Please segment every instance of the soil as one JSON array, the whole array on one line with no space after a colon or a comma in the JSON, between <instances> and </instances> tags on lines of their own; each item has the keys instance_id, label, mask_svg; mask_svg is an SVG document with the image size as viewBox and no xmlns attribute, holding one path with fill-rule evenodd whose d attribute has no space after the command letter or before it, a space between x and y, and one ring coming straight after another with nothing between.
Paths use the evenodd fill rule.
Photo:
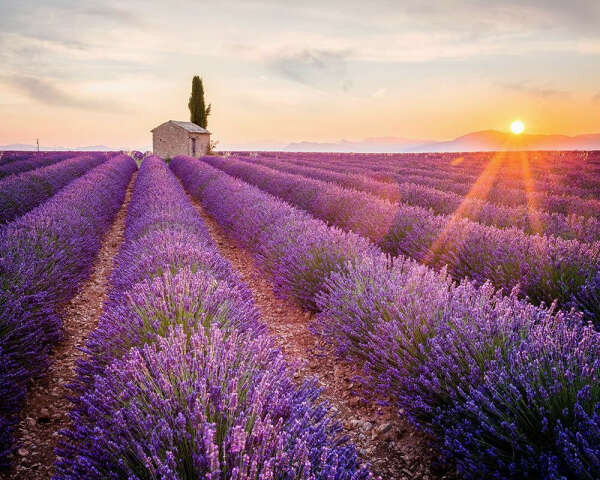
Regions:
<instances>
[{"instance_id":1,"label":"soil","mask_svg":"<svg viewBox=\"0 0 600 480\"><path fill-rule=\"evenodd\" d=\"M361 387L357 379L360 372L359 366L351 364L337 357L332 349L308 329L313 317L291 301L276 297L269 279L257 266L249 251L232 241L226 233L198 202L192 200L205 222L219 251L241 275L243 279L252 292L255 304L260 311L262 319L290 362L299 362L302 366L295 375L298 382L306 378L316 377L323 390L323 396L337 412L347 434L356 446L362 459L370 464L372 472L385 480L406 480L410 479L433 480L457 478L450 470L440 464L438 452L432 446L431 439L414 428L399 411L389 406L383 406L375 399L368 402L362 399L371 397L361 393Z\"/></svg>"},{"instance_id":2,"label":"soil","mask_svg":"<svg viewBox=\"0 0 600 480\"><path fill-rule=\"evenodd\" d=\"M55 452L59 439L59 431L67 427L70 422L69 416L70 406L68 385L75 379L75 365L77 360L83 356L81 350L89 333L95 328L102 313L103 304L107 297L108 281L114 258L123 239L126 211L131 195L135 178L135 173L127 189L125 200L112 225L104 237L101 248L95 260L90 277L82 286L78 294L63 307L63 340L55 347L50 359L50 367L43 377L34 380L29 389L26 402L17 431L18 448L13 468L6 475L7 479L25 479L29 480L48 479L52 477L56 457Z\"/></svg>"}]
</instances>

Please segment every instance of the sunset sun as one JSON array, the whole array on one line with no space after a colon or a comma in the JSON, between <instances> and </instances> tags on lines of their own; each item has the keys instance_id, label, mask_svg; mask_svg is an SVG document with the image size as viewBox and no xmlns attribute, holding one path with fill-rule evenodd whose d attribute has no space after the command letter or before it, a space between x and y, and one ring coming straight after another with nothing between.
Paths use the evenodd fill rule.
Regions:
<instances>
[{"instance_id":1,"label":"sunset sun","mask_svg":"<svg viewBox=\"0 0 600 480\"><path fill-rule=\"evenodd\" d=\"M510 129L511 128L512 133L517 135L522 133L524 131L525 127L523 122L519 120L516 120L511 123Z\"/></svg>"}]
</instances>

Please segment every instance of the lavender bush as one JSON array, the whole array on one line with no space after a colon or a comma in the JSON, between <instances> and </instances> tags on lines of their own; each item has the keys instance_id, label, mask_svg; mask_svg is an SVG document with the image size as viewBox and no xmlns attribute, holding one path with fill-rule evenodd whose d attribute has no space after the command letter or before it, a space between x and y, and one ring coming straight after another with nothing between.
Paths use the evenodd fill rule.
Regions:
<instances>
[{"instance_id":1,"label":"lavender bush","mask_svg":"<svg viewBox=\"0 0 600 480\"><path fill-rule=\"evenodd\" d=\"M43 167L54 164L68 158L76 156L77 152L30 152L27 156L7 163L0 163L0 179L11 175Z\"/></svg>"},{"instance_id":2,"label":"lavender bush","mask_svg":"<svg viewBox=\"0 0 600 480\"><path fill-rule=\"evenodd\" d=\"M550 213L521 204L517 206L500 205L476 198L470 198L451 192L446 192L420 184L408 182L403 178L401 182L382 182L360 174L351 174L333 171L326 168L297 165L293 163L258 157L246 160L287 173L300 175L322 181L332 182L345 188L351 188L370 193L390 201L432 209L436 214L455 215L488 225L504 228L515 227L530 235L538 233L589 242L600 240L600 221L593 217L587 217L571 214ZM437 172L427 171L428 179ZM528 203L526 197L522 203Z\"/></svg>"},{"instance_id":3,"label":"lavender bush","mask_svg":"<svg viewBox=\"0 0 600 480\"><path fill-rule=\"evenodd\" d=\"M30 159L35 153L31 151L0 151L0 165L5 165L9 163L17 161Z\"/></svg>"},{"instance_id":4,"label":"lavender bush","mask_svg":"<svg viewBox=\"0 0 600 480\"><path fill-rule=\"evenodd\" d=\"M482 384L468 394L464 401L436 419L445 430L445 447L456 459L466 478L479 478L488 476L496 478L553 478L592 479L600 477L600 334L590 326L573 326L558 319L540 322L531 328L525 340L492 363Z\"/></svg>"},{"instance_id":5,"label":"lavender bush","mask_svg":"<svg viewBox=\"0 0 600 480\"><path fill-rule=\"evenodd\" d=\"M592 244L534 235L530 236L515 228L505 230L482 225L465 219L436 215L424 208L391 203L362 192L342 188L332 184L282 172L230 158L221 158L213 156L201 160L249 182L311 213L322 220L346 230L352 230L378 243L383 250L393 255L404 255L418 260L438 269L448 264L450 273L457 279L468 277L480 283L490 280L497 286L509 291L520 284L523 293L536 303L558 301L565 306L571 298L600 267L600 241Z\"/></svg>"},{"instance_id":6,"label":"lavender bush","mask_svg":"<svg viewBox=\"0 0 600 480\"><path fill-rule=\"evenodd\" d=\"M600 331L600 270L596 275L587 282L574 296L572 304L574 308L582 312L586 320L593 322L597 329Z\"/></svg>"},{"instance_id":7,"label":"lavender bush","mask_svg":"<svg viewBox=\"0 0 600 480\"><path fill-rule=\"evenodd\" d=\"M77 428L68 433L74 449L61 452L65 459L59 465L57 478L153 478L191 479L200 478L225 479L351 479L368 478L367 472L358 466L353 448L337 443L341 426L331 418L326 407L315 403L319 391L311 383L295 388L283 358L263 334L251 339L234 331L225 336L220 328L213 326L205 333L202 328L189 336L179 329L141 349L133 348L126 356L110 365L104 375L96 377L94 387L80 399L81 406L75 418Z\"/></svg>"},{"instance_id":8,"label":"lavender bush","mask_svg":"<svg viewBox=\"0 0 600 480\"><path fill-rule=\"evenodd\" d=\"M123 200L127 184L136 166L129 157L118 156L99 166L61 191L51 199L17 220L5 226L0 233L0 365L14 365L0 372L0 391L4 395L0 400L3 422L10 422L21 403L10 400L12 395L21 395L29 378L42 372L47 366L47 353L61 336L61 324L58 307L73 296L81 282L86 278L104 234ZM11 440L4 437L0 444L8 444Z\"/></svg>"},{"instance_id":9,"label":"lavender bush","mask_svg":"<svg viewBox=\"0 0 600 480\"><path fill-rule=\"evenodd\" d=\"M27 373L24 368L17 363L10 355L4 355L2 347L0 345L0 399L2 400L0 404L0 470L9 466L11 456L15 448L13 441L13 432L18 420L15 414L20 408L25 396L24 388L21 384L21 379L25 378Z\"/></svg>"},{"instance_id":10,"label":"lavender bush","mask_svg":"<svg viewBox=\"0 0 600 480\"><path fill-rule=\"evenodd\" d=\"M344 174L350 173L368 177L380 182L402 185L408 183L431 187L445 192L491 202L495 204L516 207L527 204L548 212L568 215L575 214L587 217L596 217L600 211L600 203L597 199L600 192L600 183L594 166L597 159L597 152L520 152L512 154L493 152L488 153L368 155L289 153L279 152L258 152L245 156L253 161L260 160L278 161L282 160L301 166L317 167ZM245 154L236 152L237 157Z\"/></svg>"},{"instance_id":11,"label":"lavender bush","mask_svg":"<svg viewBox=\"0 0 600 480\"><path fill-rule=\"evenodd\" d=\"M362 252L359 258L348 255L346 262L331 269L314 270L321 288L306 307L321 310L313 327L347 359L362 366L365 387L403 410L417 426L437 436L448 460L455 462L464 476L476 478L598 478L597 442L600 431L600 392L598 388L600 334L582 324L580 315L532 305L521 299L516 288L507 297L487 282L479 286L469 281L454 282L444 270L436 272L413 260L388 257L374 249ZM307 239L326 228L321 221L305 219L296 209L195 159L176 157L170 166L209 212L238 239L251 249L269 274L286 278L288 293L295 281L294 272L312 269L303 253ZM319 245L325 251L352 251L355 236L344 238L333 228L329 235L338 235L336 243L326 240ZM295 229L296 216L303 219L302 228ZM287 236L290 248L278 243ZM288 271L278 265L294 265ZM278 240L267 243L269 236Z\"/></svg>"},{"instance_id":12,"label":"lavender bush","mask_svg":"<svg viewBox=\"0 0 600 480\"><path fill-rule=\"evenodd\" d=\"M94 375L100 374L106 366L116 358L120 358L133 347L153 343L159 338L166 335L169 328L178 325L188 334L215 324L225 330L251 331L258 335L264 331L264 326L258 321L258 313L244 285L220 278L210 271L198 271L187 265L166 271L162 275L137 283L120 294L117 301L110 301L106 306L99 326L89 337L85 350L89 357L79 364L79 390L84 390L92 384ZM216 256L215 251L198 250L199 254Z\"/></svg>"},{"instance_id":13,"label":"lavender bush","mask_svg":"<svg viewBox=\"0 0 600 480\"><path fill-rule=\"evenodd\" d=\"M174 157L170 166L181 179L190 192L201 197L203 205L240 242L254 251L260 263L272 277L276 292L282 296L292 298L305 308L315 310L314 296L319 292L328 273L343 268L348 263L374 253L378 249L365 239L355 234L328 227L322 222L282 202L270 195L266 195L256 188L235 180L226 175L219 175L211 166L183 157Z\"/></svg>"},{"instance_id":14,"label":"lavender bush","mask_svg":"<svg viewBox=\"0 0 600 480\"><path fill-rule=\"evenodd\" d=\"M53 165L16 175L0 180L0 224L9 222L24 214L50 197L70 182L107 160L107 154L98 153L78 156L61 161Z\"/></svg>"},{"instance_id":15,"label":"lavender bush","mask_svg":"<svg viewBox=\"0 0 600 480\"><path fill-rule=\"evenodd\" d=\"M248 290L224 259L220 258L196 210L192 206L178 181L158 157L143 160L127 214L125 237L111 279L113 289L98 326L86 346L87 358L78 365L72 427L65 431L57 465L57 479L102 478L323 479L370 479L369 471L359 465L354 449L341 434L341 428L327 406L318 402L319 391L311 381L298 387L291 381L293 372L265 333ZM154 208L155 202L161 202L166 208ZM169 248L175 238L183 242Z\"/></svg>"}]
</instances>

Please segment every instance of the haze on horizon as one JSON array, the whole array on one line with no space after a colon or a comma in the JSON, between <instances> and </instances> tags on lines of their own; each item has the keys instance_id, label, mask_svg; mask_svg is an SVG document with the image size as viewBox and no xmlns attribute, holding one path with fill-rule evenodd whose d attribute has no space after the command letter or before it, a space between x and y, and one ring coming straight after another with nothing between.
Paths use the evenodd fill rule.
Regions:
<instances>
[{"instance_id":1,"label":"haze on horizon","mask_svg":"<svg viewBox=\"0 0 600 480\"><path fill-rule=\"evenodd\" d=\"M600 3L596 0L496 1L491 7L486 0L449 0L440 5L423 5L419 0L361 2L353 0L282 2L274 0L227 0L211 3L178 0L168 5L158 1L98 2L87 0L52 0L46 1L0 0L0 144L33 143L38 136L43 144L75 147L100 144L116 147L144 148L151 144L149 129L168 119L188 120L187 100L194 73L203 76L208 101L214 105L209 127L221 148L260 148L300 141L327 142L390 136L418 139L450 139L472 131L489 129L506 130L515 118L523 120L529 133L559 133L569 135L600 132Z\"/></svg>"}]
</instances>

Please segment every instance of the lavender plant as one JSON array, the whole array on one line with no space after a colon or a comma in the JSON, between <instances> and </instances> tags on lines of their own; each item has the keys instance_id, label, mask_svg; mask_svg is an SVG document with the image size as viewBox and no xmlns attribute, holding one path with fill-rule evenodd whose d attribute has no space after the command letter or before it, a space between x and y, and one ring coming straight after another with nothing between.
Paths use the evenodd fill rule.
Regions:
<instances>
[{"instance_id":1,"label":"lavender plant","mask_svg":"<svg viewBox=\"0 0 600 480\"><path fill-rule=\"evenodd\" d=\"M600 210L600 203L597 199L600 185L594 165L597 152L519 152L515 154L493 152L473 154L433 154L367 155L290 153L278 152L272 154L268 152L253 153L235 152L236 158L247 156L249 161L268 161L272 164L284 161L302 167L315 167L333 172L358 175L380 182L385 182L391 190L406 184L414 184L461 196L469 195L469 199L484 200L494 204L515 207L526 205L530 208L566 215L574 214L586 217L597 217ZM472 188L480 178L486 185L486 189ZM356 184L345 187L361 188ZM337 181L328 177L327 181ZM452 165L456 160L460 164Z\"/></svg>"},{"instance_id":2,"label":"lavender plant","mask_svg":"<svg viewBox=\"0 0 600 480\"><path fill-rule=\"evenodd\" d=\"M332 182L345 188L355 189L376 195L390 201L431 209L437 214L452 215L473 220L482 224L505 228L515 227L530 235L538 233L589 242L600 241L600 223L596 218L570 214L550 213L527 205L527 198L523 198L523 202L516 206L507 206L476 198L472 198L452 192L447 192L421 184L424 180L415 178L418 183L408 182L406 176L399 177L397 182L383 182L362 174L352 174L334 171L324 167L315 167L258 157L247 161L288 173L300 175L322 181ZM423 178L429 179L436 174L436 171L427 171Z\"/></svg>"},{"instance_id":3,"label":"lavender plant","mask_svg":"<svg viewBox=\"0 0 600 480\"><path fill-rule=\"evenodd\" d=\"M322 222L308 219L288 204L195 160L179 157L171 161L171 167L211 214L237 238L252 250L267 272L289 293L296 281L295 272L310 268L320 279L311 304L320 311L314 328L346 358L362 366L365 387L402 409L417 426L437 436L449 461L455 461L463 475L474 478L586 478L597 478L597 441L599 430L598 381L598 333L581 322L580 314L556 311L554 307L535 306L521 299L516 288L506 297L488 282L480 285L464 280L456 284L443 268L439 273L403 256L391 259L376 249L362 252L359 258L349 255L345 263L332 269L313 269L304 253L308 238L323 236L322 250L353 252L355 236L342 237L341 232L329 227L327 236ZM289 247L280 245L287 234ZM283 285L277 275L289 282ZM269 211L275 212L270 223ZM294 266L287 270L278 265Z\"/></svg>"},{"instance_id":4,"label":"lavender plant","mask_svg":"<svg viewBox=\"0 0 600 480\"><path fill-rule=\"evenodd\" d=\"M102 373L103 369L115 359L120 358L134 347L152 343L167 334L168 329L176 325L189 335L199 329L207 329L213 324L217 325L225 332L232 330L249 331L259 334L264 331L264 325L258 321L258 313L244 284L218 278L210 271L198 271L189 266L184 266L173 272L169 270L154 278L135 283L121 294L117 301L111 301L106 305L100 322L87 341L85 351L89 356L78 364L79 390L85 390L92 384L94 375ZM215 256L215 251L197 253Z\"/></svg>"},{"instance_id":5,"label":"lavender plant","mask_svg":"<svg viewBox=\"0 0 600 480\"><path fill-rule=\"evenodd\" d=\"M550 237L528 235L516 228L500 229L479 224L466 219L437 215L424 208L391 203L362 192L342 188L332 184L282 172L234 159L235 158L203 157L205 162L235 176L245 180L311 213L318 218L343 229L353 231L372 240L389 254L409 256L438 269L448 264L450 273L457 279L467 277L481 284L489 279L498 287L509 291L518 285L533 302L550 304L557 299L564 306L571 300L571 296L595 273L600 264L600 242L590 244Z\"/></svg>"},{"instance_id":6,"label":"lavender plant","mask_svg":"<svg viewBox=\"0 0 600 480\"><path fill-rule=\"evenodd\" d=\"M12 175L51 165L66 159L78 155L74 152L31 152L23 157L15 159L15 161L6 162L0 162L0 179ZM2 158L4 161L4 156Z\"/></svg>"},{"instance_id":7,"label":"lavender plant","mask_svg":"<svg viewBox=\"0 0 600 480\"><path fill-rule=\"evenodd\" d=\"M272 277L276 292L283 297L292 298L305 308L315 310L314 296L319 292L328 273L344 268L347 263L375 253L378 249L367 240L355 234L329 228L325 224L255 188L224 175L215 175L215 169L205 164L192 163L184 157L175 157L169 166L180 176L188 190L200 192L203 204L225 228L229 230L237 240L254 251L259 262Z\"/></svg>"},{"instance_id":8,"label":"lavender plant","mask_svg":"<svg viewBox=\"0 0 600 480\"><path fill-rule=\"evenodd\" d=\"M574 308L575 308L583 313L584 319L593 322L597 329L600 330L600 270L596 275L583 285L579 291L575 293L572 304Z\"/></svg>"},{"instance_id":9,"label":"lavender plant","mask_svg":"<svg viewBox=\"0 0 600 480\"><path fill-rule=\"evenodd\" d=\"M95 377L94 387L80 399L81 405L75 418L75 427L68 432L69 444L60 452L62 457L58 464L56 479L92 478L249 479L369 479L367 471L358 465L353 449L345 445L339 434L340 426L330 415L326 406L315 403L319 392L311 382L299 388L293 384L283 357L264 334L251 338L234 331L227 336L216 326L187 335L182 329L173 329L154 344L130 350L126 356L110 365L104 375Z\"/></svg>"},{"instance_id":10,"label":"lavender plant","mask_svg":"<svg viewBox=\"0 0 600 480\"><path fill-rule=\"evenodd\" d=\"M445 448L453 455L466 478L480 478L484 476L513 479L526 477L549 478L592 479L600 477L600 334L590 326L573 325L558 319L538 322L531 328L526 339L492 363L483 382L467 395L464 402L458 403L446 414L437 419L445 431Z\"/></svg>"},{"instance_id":11,"label":"lavender plant","mask_svg":"<svg viewBox=\"0 0 600 480\"><path fill-rule=\"evenodd\" d=\"M17 412L21 402L14 401L15 396L21 399L28 379L40 373L47 367L49 350L61 338L61 322L58 307L74 295L79 285L87 276L96 253L100 247L103 234L107 230L123 199L129 179L136 167L130 157L118 156L100 165L72 183L49 200L0 230L0 365L14 365L0 372L1 411L5 426L12 424L11 416ZM2 443L11 443L3 439Z\"/></svg>"},{"instance_id":12,"label":"lavender plant","mask_svg":"<svg viewBox=\"0 0 600 480\"><path fill-rule=\"evenodd\" d=\"M70 182L107 160L107 154L97 152L97 154L78 156L66 159L52 165L16 175L0 180L0 225L7 223L26 213L50 197Z\"/></svg>"},{"instance_id":13,"label":"lavender plant","mask_svg":"<svg viewBox=\"0 0 600 480\"><path fill-rule=\"evenodd\" d=\"M127 213L125 237L111 279L113 289L99 324L86 345L87 358L79 363L71 427L63 433L56 478L106 478L319 479L370 479L367 469L360 466L353 446L348 444L329 408L318 401L319 391L312 381L297 387L292 380L292 371L265 332L246 286L219 255L209 238L197 211L191 207L183 189L161 159L151 157L143 160ZM175 237L190 242L191 249L179 248L168 248ZM151 205L159 198L166 206L164 211Z\"/></svg>"}]
</instances>

